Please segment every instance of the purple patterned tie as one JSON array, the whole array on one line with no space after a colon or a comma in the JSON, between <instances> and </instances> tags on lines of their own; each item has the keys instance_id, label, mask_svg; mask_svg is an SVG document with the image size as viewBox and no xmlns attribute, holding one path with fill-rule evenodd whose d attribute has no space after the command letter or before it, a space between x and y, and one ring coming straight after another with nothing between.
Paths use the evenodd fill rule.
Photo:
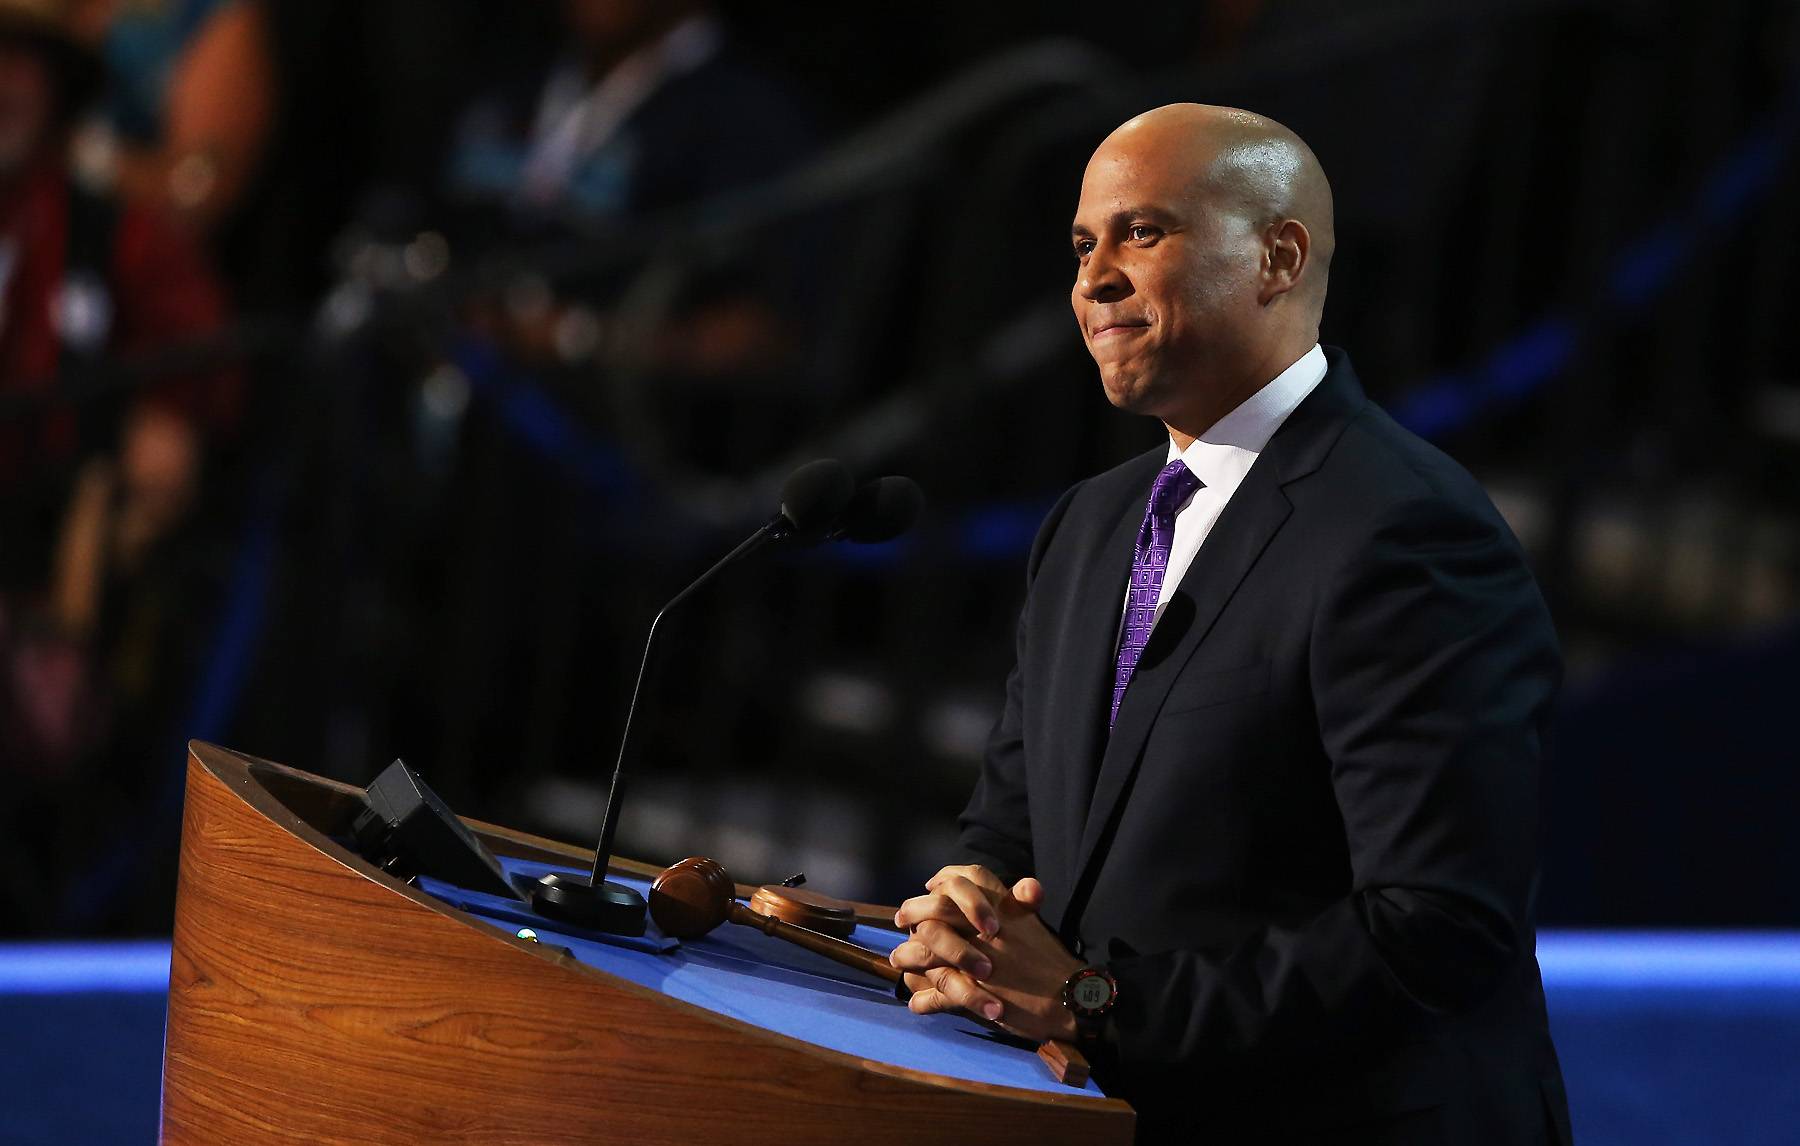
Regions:
<instances>
[{"instance_id":1,"label":"purple patterned tie","mask_svg":"<svg viewBox=\"0 0 1800 1146\"><path fill-rule=\"evenodd\" d=\"M1174 535L1176 513L1203 484L1179 457L1162 468L1153 485L1143 522L1138 533L1116 663L1109 730L1116 721L1120 704L1150 637Z\"/></svg>"}]
</instances>

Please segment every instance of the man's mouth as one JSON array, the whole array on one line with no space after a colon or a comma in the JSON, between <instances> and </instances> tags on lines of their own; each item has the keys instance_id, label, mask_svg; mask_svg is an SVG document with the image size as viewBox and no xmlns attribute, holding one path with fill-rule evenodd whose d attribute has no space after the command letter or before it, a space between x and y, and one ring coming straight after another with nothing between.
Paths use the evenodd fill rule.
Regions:
<instances>
[{"instance_id":1,"label":"man's mouth","mask_svg":"<svg viewBox=\"0 0 1800 1146\"><path fill-rule=\"evenodd\" d=\"M1109 337L1126 335L1136 331L1147 329L1149 323L1141 321L1113 321L1096 326L1090 336L1091 340L1099 340Z\"/></svg>"}]
</instances>

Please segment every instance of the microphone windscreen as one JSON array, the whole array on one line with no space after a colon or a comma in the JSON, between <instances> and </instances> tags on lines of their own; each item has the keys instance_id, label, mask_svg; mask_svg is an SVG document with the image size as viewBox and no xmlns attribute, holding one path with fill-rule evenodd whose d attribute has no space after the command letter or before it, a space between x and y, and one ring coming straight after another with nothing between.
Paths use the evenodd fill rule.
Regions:
<instances>
[{"instance_id":1,"label":"microphone windscreen","mask_svg":"<svg viewBox=\"0 0 1800 1146\"><path fill-rule=\"evenodd\" d=\"M924 508L924 495L919 485L909 477L889 475L864 483L856 492L844 514L836 536L855 543L876 543L888 541L906 532L917 521Z\"/></svg>"},{"instance_id":2,"label":"microphone windscreen","mask_svg":"<svg viewBox=\"0 0 1800 1146\"><path fill-rule=\"evenodd\" d=\"M780 512L799 537L817 539L838 521L855 492L854 482L847 468L836 459L818 459L794 470L782 485Z\"/></svg>"}]
</instances>

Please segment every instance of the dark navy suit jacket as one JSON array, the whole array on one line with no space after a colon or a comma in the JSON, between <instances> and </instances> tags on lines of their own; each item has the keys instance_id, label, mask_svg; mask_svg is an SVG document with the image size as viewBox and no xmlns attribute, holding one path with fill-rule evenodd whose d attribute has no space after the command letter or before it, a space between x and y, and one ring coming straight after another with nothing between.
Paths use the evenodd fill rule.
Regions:
<instances>
[{"instance_id":1,"label":"dark navy suit jacket","mask_svg":"<svg viewBox=\"0 0 1800 1146\"><path fill-rule=\"evenodd\" d=\"M1005 708L962 822L963 855L1009 878L1035 874L1047 889L1044 916L1078 955L1111 968L1121 988L1110 1031L1093 1052L1101 1083L1139 1109L1141 1142L1205 1133L1209 1142L1523 1143L1567 1141L1567 1112L1534 953L1533 909L1546 726L1560 677L1560 655L1547 611L1517 541L1472 477L1366 399L1343 352L1327 348L1328 374L1278 430L1226 507L1159 621L1109 735L1106 723L1121 604L1149 488L1167 453L1162 447L1072 488L1049 513L1034 544Z\"/></svg>"}]
</instances>

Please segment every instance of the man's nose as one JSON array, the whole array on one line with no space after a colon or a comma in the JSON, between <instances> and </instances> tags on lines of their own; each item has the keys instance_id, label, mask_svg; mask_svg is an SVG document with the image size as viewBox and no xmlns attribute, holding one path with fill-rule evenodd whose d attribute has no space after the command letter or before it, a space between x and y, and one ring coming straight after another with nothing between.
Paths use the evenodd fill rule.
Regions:
<instances>
[{"instance_id":1,"label":"man's nose","mask_svg":"<svg viewBox=\"0 0 1800 1146\"><path fill-rule=\"evenodd\" d=\"M1108 246L1097 246L1089 255L1087 261L1081 266L1076 289L1080 295L1090 301L1099 302L1113 301L1130 293L1130 281Z\"/></svg>"}]
</instances>

